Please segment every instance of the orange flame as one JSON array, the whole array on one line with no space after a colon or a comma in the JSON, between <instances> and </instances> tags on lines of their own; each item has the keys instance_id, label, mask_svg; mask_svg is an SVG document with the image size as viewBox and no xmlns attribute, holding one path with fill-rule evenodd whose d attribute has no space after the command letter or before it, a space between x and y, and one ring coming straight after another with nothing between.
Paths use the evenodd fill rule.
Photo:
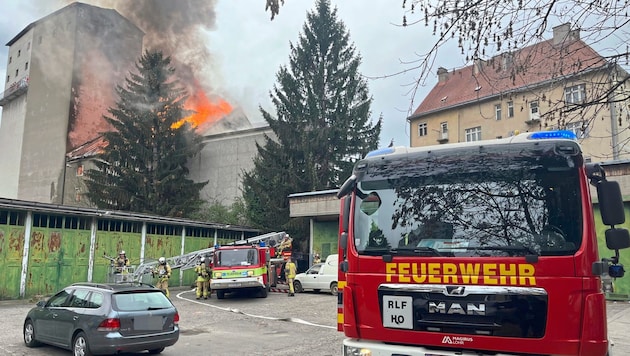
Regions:
<instances>
[{"instance_id":1,"label":"orange flame","mask_svg":"<svg viewBox=\"0 0 630 356\"><path fill-rule=\"evenodd\" d=\"M201 129L208 127L230 113L233 109L231 105L226 101L220 98L209 99L200 87L198 83L195 83L195 92L188 99L184 105L184 109L194 111L193 114L173 124L171 128L176 129L182 126L185 122L189 122L194 128Z\"/></svg>"}]
</instances>

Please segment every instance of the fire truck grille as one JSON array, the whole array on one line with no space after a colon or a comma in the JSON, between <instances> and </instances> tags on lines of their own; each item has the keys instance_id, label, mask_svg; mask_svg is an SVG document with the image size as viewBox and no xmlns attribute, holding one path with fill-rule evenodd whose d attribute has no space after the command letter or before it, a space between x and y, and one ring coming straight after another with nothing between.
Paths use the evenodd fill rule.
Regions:
<instances>
[{"instance_id":1,"label":"fire truck grille","mask_svg":"<svg viewBox=\"0 0 630 356\"><path fill-rule=\"evenodd\" d=\"M386 318L390 317L386 305L384 310L384 299L391 305L391 300L410 300L413 324L406 324L406 328L420 331L506 337L533 338L540 338L544 336L546 326L548 298L546 293L540 288L519 288L465 287L465 292L461 293L452 286L441 286L402 288L398 285L381 285L379 289L379 298L385 327L398 327L396 323L388 325Z\"/></svg>"}]
</instances>

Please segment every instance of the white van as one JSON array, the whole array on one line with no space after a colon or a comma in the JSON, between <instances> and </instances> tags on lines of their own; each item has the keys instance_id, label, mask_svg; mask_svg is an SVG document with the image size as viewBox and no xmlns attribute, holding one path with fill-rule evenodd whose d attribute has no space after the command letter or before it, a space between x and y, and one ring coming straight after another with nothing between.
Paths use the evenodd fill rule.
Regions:
<instances>
[{"instance_id":1,"label":"white van","mask_svg":"<svg viewBox=\"0 0 630 356\"><path fill-rule=\"evenodd\" d=\"M313 290L316 292L323 290L327 291L336 296L338 291L337 283L338 273L338 254L332 254L334 255L329 255L323 263L314 264L304 273L297 274L294 280L294 288L297 293L301 292L305 290Z\"/></svg>"}]
</instances>

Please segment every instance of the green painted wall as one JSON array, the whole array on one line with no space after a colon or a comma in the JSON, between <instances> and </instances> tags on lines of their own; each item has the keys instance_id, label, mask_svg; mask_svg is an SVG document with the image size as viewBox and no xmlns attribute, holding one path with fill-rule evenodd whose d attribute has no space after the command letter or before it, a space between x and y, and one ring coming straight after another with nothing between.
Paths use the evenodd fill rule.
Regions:
<instances>
[{"instance_id":1,"label":"green painted wall","mask_svg":"<svg viewBox=\"0 0 630 356\"><path fill-rule=\"evenodd\" d=\"M24 226L13 226L4 224L0 226L0 267L3 272L3 278L4 282L0 284L0 299L14 299L19 298L20 286L20 278L22 267L22 258L24 246Z\"/></svg>"},{"instance_id":2,"label":"green painted wall","mask_svg":"<svg viewBox=\"0 0 630 356\"><path fill-rule=\"evenodd\" d=\"M322 261L324 261L328 255L338 253L338 235L339 227L337 221L315 222L313 225L313 253L319 253Z\"/></svg>"}]
</instances>

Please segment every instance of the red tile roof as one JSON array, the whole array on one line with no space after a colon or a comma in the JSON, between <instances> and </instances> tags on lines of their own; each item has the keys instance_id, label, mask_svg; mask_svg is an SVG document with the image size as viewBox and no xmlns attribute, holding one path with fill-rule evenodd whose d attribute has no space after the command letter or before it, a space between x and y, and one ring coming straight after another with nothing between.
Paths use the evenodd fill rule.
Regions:
<instances>
[{"instance_id":1,"label":"red tile roof","mask_svg":"<svg viewBox=\"0 0 630 356\"><path fill-rule=\"evenodd\" d=\"M492 98L498 95L517 92L556 80L561 80L569 76L601 68L607 64L604 58L581 40L575 40L569 43L554 46L552 39L522 49L511 53L512 59L511 63L506 69L502 69L505 55L500 55L486 61L479 61L479 69L475 70L476 64L448 72L446 80L439 81L414 112L410 119L475 101Z\"/></svg>"}]
</instances>

